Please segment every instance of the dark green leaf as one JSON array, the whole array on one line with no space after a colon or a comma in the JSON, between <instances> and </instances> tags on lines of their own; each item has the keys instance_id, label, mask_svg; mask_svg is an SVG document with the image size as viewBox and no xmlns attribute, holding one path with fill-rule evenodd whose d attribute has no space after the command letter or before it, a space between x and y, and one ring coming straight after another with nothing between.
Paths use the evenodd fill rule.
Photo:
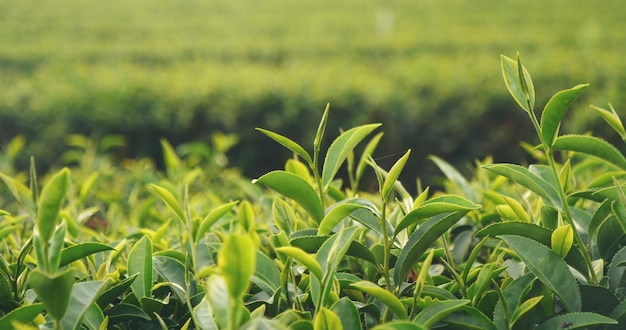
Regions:
<instances>
[{"instance_id":1,"label":"dark green leaf","mask_svg":"<svg viewBox=\"0 0 626 330\"><path fill-rule=\"evenodd\" d=\"M63 272L50 276L43 273L37 269L35 269L30 273L29 283L39 299L43 304L48 314L55 320L60 321L67 311L71 295L72 287L74 284L74 269L69 269Z\"/></svg>"},{"instance_id":2,"label":"dark green leaf","mask_svg":"<svg viewBox=\"0 0 626 330\"><path fill-rule=\"evenodd\" d=\"M394 273L394 280L398 285L403 282L410 270L428 248L467 213L467 211L459 211L436 215L423 224L410 236L408 241L402 250L396 263L396 269Z\"/></svg>"},{"instance_id":3,"label":"dark green leaf","mask_svg":"<svg viewBox=\"0 0 626 330\"><path fill-rule=\"evenodd\" d=\"M16 323L19 324L23 324L31 322L36 317L42 313L44 309L44 305L40 303L29 305L25 305L15 309L8 313L4 315L0 318L0 329L12 329Z\"/></svg>"},{"instance_id":4,"label":"dark green leaf","mask_svg":"<svg viewBox=\"0 0 626 330\"><path fill-rule=\"evenodd\" d=\"M68 310L61 322L63 329L74 329L72 330L82 329L83 319L92 306L96 306L95 302L100 292L106 289L110 282L100 281L92 281L90 282L85 282L77 283L73 286L69 303ZM101 324L97 324L98 328Z\"/></svg>"},{"instance_id":5,"label":"dark green leaf","mask_svg":"<svg viewBox=\"0 0 626 330\"><path fill-rule=\"evenodd\" d=\"M354 330L362 329L361 321L359 316L359 312L354 302L346 297L341 298L341 299L331 306L330 310L334 312L335 314L340 316L340 319L344 329L356 329Z\"/></svg>"},{"instance_id":6,"label":"dark green leaf","mask_svg":"<svg viewBox=\"0 0 626 330\"><path fill-rule=\"evenodd\" d=\"M547 320L538 325L535 329L540 330L552 330L561 328L572 329L588 329L594 326L616 324L618 323L613 319L596 313L586 312L580 312L578 313L572 313L562 314Z\"/></svg>"},{"instance_id":7,"label":"dark green leaf","mask_svg":"<svg viewBox=\"0 0 626 330\"><path fill-rule=\"evenodd\" d=\"M516 253L534 275L557 295L568 311L573 312L580 311L582 306L580 291L577 283L565 262L544 245L526 237L511 235L500 235L498 237L505 241Z\"/></svg>"}]
</instances>

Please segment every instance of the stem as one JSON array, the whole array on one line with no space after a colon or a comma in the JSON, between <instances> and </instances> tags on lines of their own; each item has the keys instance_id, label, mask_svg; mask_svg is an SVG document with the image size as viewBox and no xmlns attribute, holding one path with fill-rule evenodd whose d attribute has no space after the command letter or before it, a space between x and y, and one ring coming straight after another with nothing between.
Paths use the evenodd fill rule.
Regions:
<instances>
[{"instance_id":1,"label":"stem","mask_svg":"<svg viewBox=\"0 0 626 330\"><path fill-rule=\"evenodd\" d=\"M552 147L542 141L542 146L546 155L553 176L557 184L557 189L561 203L562 203L563 213L565 221L573 228L575 242L581 250L584 259L590 274L592 284L597 284L599 283L594 270L589 251L583 241L582 238L576 228L563 187L560 176L557 169ZM541 129L538 121L533 111L529 111L529 115L539 137L541 137Z\"/></svg>"}]
</instances>

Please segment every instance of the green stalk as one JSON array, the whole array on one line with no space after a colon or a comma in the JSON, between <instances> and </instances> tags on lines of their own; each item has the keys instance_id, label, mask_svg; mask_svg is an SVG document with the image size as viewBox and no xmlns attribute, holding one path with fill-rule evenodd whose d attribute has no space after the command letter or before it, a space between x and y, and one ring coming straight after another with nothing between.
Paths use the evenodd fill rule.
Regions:
<instances>
[{"instance_id":1,"label":"green stalk","mask_svg":"<svg viewBox=\"0 0 626 330\"><path fill-rule=\"evenodd\" d=\"M557 189L559 196L559 198L563 206L564 219L572 228L576 228L563 187L560 176L557 169L552 147L542 141L542 146L548 160L549 166L556 182L558 186ZM594 271L589 251L578 231L574 229L574 238L581 251L590 274L592 284L599 284L598 280ZM529 115L532 122L539 137L541 137L541 129L538 121L533 111L529 111Z\"/></svg>"}]
</instances>

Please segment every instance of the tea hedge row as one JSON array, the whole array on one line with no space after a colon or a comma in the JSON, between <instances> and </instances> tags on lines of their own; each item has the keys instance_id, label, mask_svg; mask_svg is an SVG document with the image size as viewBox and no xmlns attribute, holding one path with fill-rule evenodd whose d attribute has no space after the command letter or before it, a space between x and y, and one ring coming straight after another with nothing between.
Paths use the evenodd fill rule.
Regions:
<instances>
[{"instance_id":1,"label":"tea hedge row","mask_svg":"<svg viewBox=\"0 0 626 330\"><path fill-rule=\"evenodd\" d=\"M501 56L502 71L507 89L535 128L539 145L527 148L537 160L529 166L481 161L469 179L440 157L429 157L447 178L444 192L419 187L417 195L410 194L398 179L415 152L408 150L386 169L371 156L383 137L378 123L348 128L323 148L332 114L326 107L311 146L259 127L258 132L294 153L282 170L271 171L250 182L222 165L221 154L194 144L177 152L166 140L161 141L166 172L157 172L147 160L127 161L115 168L109 156L89 140L74 136L75 153L65 156L76 164L38 178L34 160L27 175L10 166L22 143L16 139L4 150L2 162L0 283L0 328L79 329L429 329L442 326L453 329L490 329L623 328L626 321L625 281L626 203L623 180L626 175L626 157L610 143L591 135L561 135L560 127L567 110L588 85L582 84L556 93L536 116L534 83L520 60ZM613 107L592 107L617 135L626 141L626 131ZM379 187L373 194L362 190L363 174L373 170ZM346 167L349 179L344 183L336 177L340 169ZM116 141L100 144L102 150Z\"/></svg>"}]
</instances>

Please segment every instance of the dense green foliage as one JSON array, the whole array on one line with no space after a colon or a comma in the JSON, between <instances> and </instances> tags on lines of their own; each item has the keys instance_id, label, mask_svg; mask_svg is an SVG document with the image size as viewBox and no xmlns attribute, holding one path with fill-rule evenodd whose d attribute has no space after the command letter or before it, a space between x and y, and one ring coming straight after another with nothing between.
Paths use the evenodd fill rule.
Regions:
<instances>
[{"instance_id":1,"label":"dense green foliage","mask_svg":"<svg viewBox=\"0 0 626 330\"><path fill-rule=\"evenodd\" d=\"M156 171L149 160L128 160L116 168L106 150L116 142L97 143L74 135L74 150L64 158L74 164L38 179L33 160L28 174L17 171L13 163L24 142L13 139L2 155L0 166L0 328L5 329L362 329L428 329L443 326L449 329L618 329L626 327L626 186L621 182L626 176L626 157L610 143L592 135L562 135L560 125L571 105L589 85L583 84L555 93L537 117L534 82L520 60L501 56L501 66L506 88L533 126L540 145L530 149L536 160L529 166L481 161L469 179L440 157L429 157L447 178L443 192L420 188L417 195L410 194L398 179L412 157L425 157L408 150L387 169L378 165L372 155L381 141L380 124L365 124L348 129L328 142L328 125L333 119L328 106L317 127L312 146L259 127L258 132L294 153L281 170L273 170L251 181L223 165L223 150L215 146L187 145L176 150L165 140L160 140L166 171ZM613 107L592 107L622 141L626 141L626 130ZM362 190L364 172L373 171L379 186L374 194ZM336 176L341 168L347 168L348 183L344 184Z\"/></svg>"},{"instance_id":2,"label":"dense green foliage","mask_svg":"<svg viewBox=\"0 0 626 330\"><path fill-rule=\"evenodd\" d=\"M545 103L550 95L571 81L594 82L581 104L612 101L618 108L624 108L626 32L623 1L558 1L528 0L520 1L467 0L319 1L299 4L281 0L253 1L109 1L105 3L65 0L50 3L0 0L0 140L5 144L18 133L25 135L28 143L21 164L27 166L29 154L37 154L40 165L54 160L64 147L67 132L99 137L119 133L128 136L127 155L158 155L158 138L165 137L174 144L207 139L215 132L236 133L241 139L230 158L251 177L278 166L288 154L268 141L259 138L252 128L260 126L309 142L315 133L308 124L317 120L326 101L332 104L334 119L329 125L329 133L369 122L383 122L386 134L376 156L385 166L409 148L420 154L436 154L458 165L493 152L499 160L519 161L521 153L516 143L529 139L530 125L511 109L515 106L499 83L498 54L519 51L531 60L536 78L543 82L545 93L537 95L538 103ZM412 157L404 173L409 177L437 170L422 157ZM578 133L596 125L598 119L581 110L567 128Z\"/></svg>"}]
</instances>

